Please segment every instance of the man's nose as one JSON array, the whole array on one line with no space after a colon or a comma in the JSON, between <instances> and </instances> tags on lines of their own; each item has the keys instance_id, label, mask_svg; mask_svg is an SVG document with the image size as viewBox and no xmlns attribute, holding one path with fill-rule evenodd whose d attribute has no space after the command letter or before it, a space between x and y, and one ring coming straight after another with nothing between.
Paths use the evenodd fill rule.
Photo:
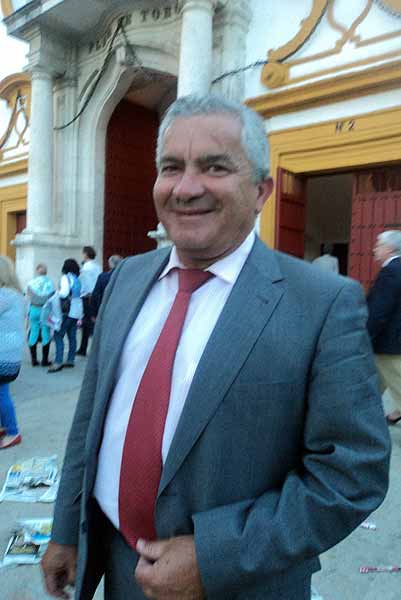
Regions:
<instances>
[{"instance_id":1,"label":"man's nose","mask_svg":"<svg viewBox=\"0 0 401 600\"><path fill-rule=\"evenodd\" d=\"M177 199L188 200L192 198L196 198L203 195L205 190L199 175L195 173L184 172L179 180L175 184L173 192Z\"/></svg>"}]
</instances>

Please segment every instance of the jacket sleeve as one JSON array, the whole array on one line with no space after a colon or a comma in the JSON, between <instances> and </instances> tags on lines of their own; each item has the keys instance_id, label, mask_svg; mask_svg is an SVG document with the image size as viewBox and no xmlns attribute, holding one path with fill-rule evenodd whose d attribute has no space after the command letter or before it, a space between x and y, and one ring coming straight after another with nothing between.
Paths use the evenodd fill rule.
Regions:
<instances>
[{"instance_id":1,"label":"jacket sleeve","mask_svg":"<svg viewBox=\"0 0 401 600\"><path fill-rule=\"evenodd\" d=\"M243 589L252 582L262 581L278 572L282 572L322 553L348 535L372 511L382 502L387 489L390 445L388 431L385 423L371 348L366 329L366 306L360 286L348 279L327 311L310 371L303 438L300 445L300 467L288 473L281 488L265 490L260 496L193 515L196 551L203 583L208 598L220 598Z\"/></svg>"},{"instance_id":2,"label":"jacket sleeve","mask_svg":"<svg viewBox=\"0 0 401 600\"><path fill-rule=\"evenodd\" d=\"M102 309L96 324L94 336L74 417L68 438L58 494L55 507L51 540L61 544L78 544L80 511L80 500L82 492L85 469L85 447L88 428L92 415L98 379L98 356L102 335ZM112 291L116 279L115 277L106 290L104 305Z\"/></svg>"},{"instance_id":3,"label":"jacket sleeve","mask_svg":"<svg viewBox=\"0 0 401 600\"><path fill-rule=\"evenodd\" d=\"M394 311L399 304L401 293L401 278L399 272L394 270L390 264L387 268L383 268L380 272L376 281L368 297L368 303L369 315L367 324L368 332L373 342L378 337L388 322L393 316Z\"/></svg>"}]
</instances>

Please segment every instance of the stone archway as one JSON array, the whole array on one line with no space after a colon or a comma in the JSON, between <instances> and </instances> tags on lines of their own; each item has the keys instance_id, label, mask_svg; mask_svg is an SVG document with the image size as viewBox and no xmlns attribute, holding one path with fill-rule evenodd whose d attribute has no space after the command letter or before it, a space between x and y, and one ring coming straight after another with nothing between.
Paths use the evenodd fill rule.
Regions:
<instances>
[{"instance_id":1,"label":"stone archway","mask_svg":"<svg viewBox=\"0 0 401 600\"><path fill-rule=\"evenodd\" d=\"M110 120L119 103L127 97L130 101L147 109L151 109L159 116L176 96L176 75L177 61L171 56L161 51L143 49L140 59L143 66L138 77L138 69L125 62L123 53L113 59L109 65L102 82L91 99L87 109L81 116L78 139L78 170L77 203L79 210L79 237L87 243L93 244L98 251L99 261L103 260L104 225L105 219L106 148L107 132ZM104 250L110 252L111 245ZM153 84L148 86L148 80ZM152 229L157 223L152 223Z\"/></svg>"}]
</instances>

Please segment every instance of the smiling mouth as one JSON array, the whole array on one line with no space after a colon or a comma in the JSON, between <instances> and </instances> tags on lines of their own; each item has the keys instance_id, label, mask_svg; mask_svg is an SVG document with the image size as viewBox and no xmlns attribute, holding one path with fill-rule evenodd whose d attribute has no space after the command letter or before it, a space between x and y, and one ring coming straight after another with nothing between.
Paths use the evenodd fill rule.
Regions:
<instances>
[{"instance_id":1,"label":"smiling mouth","mask_svg":"<svg viewBox=\"0 0 401 600\"><path fill-rule=\"evenodd\" d=\"M204 209L202 210L198 209L200 210L185 210L173 211L179 216L189 217L194 216L201 216L207 214L209 214L214 211L211 209Z\"/></svg>"}]
</instances>

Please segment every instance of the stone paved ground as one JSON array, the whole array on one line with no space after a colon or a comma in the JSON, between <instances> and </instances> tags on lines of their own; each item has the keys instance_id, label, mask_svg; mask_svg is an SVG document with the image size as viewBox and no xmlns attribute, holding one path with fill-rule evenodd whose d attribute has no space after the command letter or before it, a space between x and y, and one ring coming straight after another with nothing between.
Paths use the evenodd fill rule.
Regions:
<instances>
[{"instance_id":1,"label":"stone paved ground","mask_svg":"<svg viewBox=\"0 0 401 600\"><path fill-rule=\"evenodd\" d=\"M361 565L378 565L401 564L401 531L400 527L401 481L401 425L392 428L393 449L390 490L384 504L369 519L377 524L377 531L369 531L359 528L343 542L322 556L323 570L314 577L314 585L322 600L401 600L401 574L375 574L361 575L358 571ZM61 465L67 433L69 429L86 359L78 358L76 368L51 375L47 374L45 369L39 367L33 368L26 362L17 381L12 384L12 390L15 400L23 441L22 445L0 452L0 481L2 486L8 467L14 462L35 456L57 454ZM39 568L34 566L0 568L0 600L49 600L43 589ZM26 504L5 502L0 505L0 557L4 553L11 529L18 518L50 517L53 505L39 504ZM99 589L95 600L101 600L103 596Z\"/></svg>"}]
</instances>

